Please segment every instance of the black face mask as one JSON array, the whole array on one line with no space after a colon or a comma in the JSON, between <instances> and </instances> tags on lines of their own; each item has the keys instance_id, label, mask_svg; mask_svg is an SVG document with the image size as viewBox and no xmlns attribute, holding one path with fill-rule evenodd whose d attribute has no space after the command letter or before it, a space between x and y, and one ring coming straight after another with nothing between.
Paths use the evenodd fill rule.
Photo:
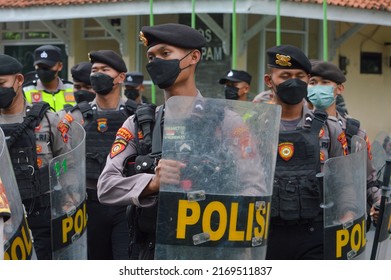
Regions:
<instances>
[{"instance_id":1,"label":"black face mask","mask_svg":"<svg viewBox=\"0 0 391 280\"><path fill-rule=\"evenodd\" d=\"M83 90L79 90L74 92L74 96L77 103L79 103L83 101L91 102L95 98L95 94L90 92L91 91Z\"/></svg>"},{"instance_id":2,"label":"black face mask","mask_svg":"<svg viewBox=\"0 0 391 280\"><path fill-rule=\"evenodd\" d=\"M173 85L182 70L183 70L190 66L190 65L182 69L180 67L180 61L187 57L191 52L187 53L182 59L178 60L178 59L167 60L156 58L145 66L154 84L160 88L165 89Z\"/></svg>"},{"instance_id":3,"label":"black face mask","mask_svg":"<svg viewBox=\"0 0 391 280\"><path fill-rule=\"evenodd\" d=\"M8 108L11 105L13 100L16 95L14 88L12 87L6 88L8 87L0 87L0 108L4 109Z\"/></svg>"},{"instance_id":4,"label":"black face mask","mask_svg":"<svg viewBox=\"0 0 391 280\"><path fill-rule=\"evenodd\" d=\"M112 91L114 85L113 83L114 79L108 75L101 73L98 72L93 74L90 77L91 84L94 91L98 94L102 95L106 95Z\"/></svg>"},{"instance_id":5,"label":"black face mask","mask_svg":"<svg viewBox=\"0 0 391 280\"><path fill-rule=\"evenodd\" d=\"M127 98L132 100L136 100L137 96L138 98L140 94L139 95L139 90L135 89L125 89L124 94Z\"/></svg>"},{"instance_id":6,"label":"black face mask","mask_svg":"<svg viewBox=\"0 0 391 280\"><path fill-rule=\"evenodd\" d=\"M291 79L287 80L276 87L276 93L279 98L285 103L291 105L295 105L299 103L303 100L303 98L307 96L307 83L297 78L293 78L295 79Z\"/></svg>"},{"instance_id":7,"label":"black face mask","mask_svg":"<svg viewBox=\"0 0 391 280\"><path fill-rule=\"evenodd\" d=\"M238 94L239 90L240 89L232 86L225 86L225 90L224 91L226 100L227 99L234 100L238 100L239 96Z\"/></svg>"},{"instance_id":8,"label":"black face mask","mask_svg":"<svg viewBox=\"0 0 391 280\"><path fill-rule=\"evenodd\" d=\"M44 69L38 68L36 71L38 76L42 83L48 83L54 80L57 73L57 71L55 71L48 69Z\"/></svg>"}]
</instances>

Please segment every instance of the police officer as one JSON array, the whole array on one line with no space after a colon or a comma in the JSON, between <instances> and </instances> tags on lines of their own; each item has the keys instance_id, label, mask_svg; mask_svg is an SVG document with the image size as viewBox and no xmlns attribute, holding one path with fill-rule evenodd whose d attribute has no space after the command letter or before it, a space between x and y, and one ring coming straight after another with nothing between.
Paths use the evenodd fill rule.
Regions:
<instances>
[{"instance_id":1,"label":"police officer","mask_svg":"<svg viewBox=\"0 0 391 280\"><path fill-rule=\"evenodd\" d=\"M248 72L241 70L236 70L232 69L227 72L225 76L219 80L219 84L224 85L224 91L226 100L227 99L244 101L248 101L248 95L250 91L250 86L252 77Z\"/></svg>"},{"instance_id":2,"label":"police officer","mask_svg":"<svg viewBox=\"0 0 391 280\"><path fill-rule=\"evenodd\" d=\"M130 72L126 74L126 78L124 84L125 87L124 94L127 98L133 100L138 104L142 103L142 102L146 103L147 99L142 95L143 90L144 92L144 87L143 83L144 77L143 73L139 72Z\"/></svg>"},{"instance_id":3,"label":"police officer","mask_svg":"<svg viewBox=\"0 0 391 280\"><path fill-rule=\"evenodd\" d=\"M323 259L323 216L320 206L321 187L315 177L321 170L321 164L328 158L343 155L343 149L337 138L339 127L329 127L325 125L327 114L317 112L316 116L305 106L304 98L307 94L307 85L311 68L310 61L299 48L289 45L279 45L267 50L269 73L264 76L265 83L273 92L276 103L282 106L278 151L274 180L274 186L271 205L272 209L271 214L267 254L266 259Z\"/></svg>"},{"instance_id":4,"label":"police officer","mask_svg":"<svg viewBox=\"0 0 391 280\"><path fill-rule=\"evenodd\" d=\"M341 114L337 107L336 100L337 96L342 96L344 89L344 83L346 82L346 78L342 71L335 65L331 63L318 60L311 60L311 77L309 81L308 92L308 100L318 109L325 110L328 114L327 124L330 126L340 125L344 133L339 138L346 137L345 154L351 153L350 146L351 138L355 135L362 137L366 141L368 150L367 163L367 201L370 209L373 216L375 214L375 210L373 206L376 203L380 203L381 195L377 178L376 170L373 165L372 161L371 146L369 139L365 131L361 127L359 121L346 114L342 115ZM368 219L367 230L369 230L370 223L370 219ZM375 216L377 218L377 212Z\"/></svg>"},{"instance_id":5,"label":"police officer","mask_svg":"<svg viewBox=\"0 0 391 280\"><path fill-rule=\"evenodd\" d=\"M0 250L0 260L4 260L4 245L3 247L4 241L4 223L10 218L11 212L10 208L3 184L1 178L0 179L0 245L1 243Z\"/></svg>"},{"instance_id":6,"label":"police officer","mask_svg":"<svg viewBox=\"0 0 391 280\"><path fill-rule=\"evenodd\" d=\"M33 235L35 248L38 259L52 259L51 238L51 220L48 164L52 158L67 152L71 149L66 133L61 133L57 128L60 119L57 114L48 110L50 106L44 102L39 102L32 105L25 101L22 90L24 78L21 73L22 65L15 59L7 55L0 55L0 125L8 139L7 143L22 200L28 214L27 220Z\"/></svg>"},{"instance_id":7,"label":"police officer","mask_svg":"<svg viewBox=\"0 0 391 280\"><path fill-rule=\"evenodd\" d=\"M99 50L88 53L92 64L90 77L92 88L97 95L91 103L83 102L79 103L64 117L63 122L76 121L84 126L86 133L86 161L87 209L88 219L87 228L88 258L93 260L128 259L128 249L129 241L126 214L126 206L114 206L101 204L98 199L97 192L97 180L105 165L106 157L110 152L110 148L122 123L133 113L135 103L121 98L121 86L125 80L127 69L124 60L115 52L111 50ZM122 131L124 137L132 137L127 131Z\"/></svg>"},{"instance_id":8,"label":"police officer","mask_svg":"<svg viewBox=\"0 0 391 280\"><path fill-rule=\"evenodd\" d=\"M138 238L136 242L140 251L138 259L153 259L155 242L157 195L162 184L179 184L181 169L185 167L184 163L178 161L166 159L160 159L154 169L149 169L137 174L133 172L132 176L125 177L124 165L128 160L140 155L142 147L140 141L144 143L147 136L134 119L139 119L139 108L135 116L128 119L123 125L119 132L113 145L111 154L108 156L106 166L98 180L98 195L101 202L109 204L127 205L131 204L137 207L137 218L134 222ZM198 98L202 98L201 94L197 88L195 81L195 71L202 55L202 48L206 42L205 38L196 30L186 25L169 23L150 27L145 26L141 29L140 37L147 49L147 55L149 62L146 67L153 82L162 89L166 100L174 96L186 96ZM156 118L153 134L155 136L160 134L164 125L164 106L156 107L156 114L154 109L149 110L148 104L143 108L147 108ZM251 172L249 168L243 165L243 173L247 172L245 178L250 185L259 187L261 181L253 178L259 178L258 171ZM238 116L228 120L224 120L221 130L228 134L226 125L236 122L243 124L242 119ZM161 145L160 141L152 136L152 140L156 145L152 144L152 151L154 151L154 147ZM152 153L150 158L159 159ZM231 116L226 110L226 118Z\"/></svg>"},{"instance_id":9,"label":"police officer","mask_svg":"<svg viewBox=\"0 0 391 280\"><path fill-rule=\"evenodd\" d=\"M62 70L63 66L61 55L61 49L52 45L43 45L34 50L34 64L39 80L34 80L28 84L24 85L23 90L27 102L32 103L43 101L49 103L52 108L56 111L62 110L67 105L73 106L75 103L75 99L73 93L73 87L71 82L63 80L59 76L59 72Z\"/></svg>"},{"instance_id":10,"label":"police officer","mask_svg":"<svg viewBox=\"0 0 391 280\"><path fill-rule=\"evenodd\" d=\"M90 78L91 71L92 65L90 61L84 61L86 62L81 62L75 65L71 69L71 73L73 81L74 95L76 102L79 103L83 101L89 102L93 101L95 97L95 93L92 88Z\"/></svg>"}]
</instances>

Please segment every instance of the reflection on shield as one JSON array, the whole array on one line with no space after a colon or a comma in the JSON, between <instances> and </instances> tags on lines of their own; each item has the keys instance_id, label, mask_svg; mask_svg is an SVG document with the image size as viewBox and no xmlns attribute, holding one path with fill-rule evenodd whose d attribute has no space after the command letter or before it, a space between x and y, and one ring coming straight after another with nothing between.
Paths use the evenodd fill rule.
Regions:
<instances>
[{"instance_id":1,"label":"reflection on shield","mask_svg":"<svg viewBox=\"0 0 391 280\"><path fill-rule=\"evenodd\" d=\"M166 159L179 160L187 165L181 171L180 183L176 185L164 185L160 187L158 211L157 236L155 259L264 259L266 254L273 180L277 152L278 134L281 110L279 106L266 104L217 99L182 97L172 97L166 102L162 157Z\"/></svg>"},{"instance_id":2,"label":"reflection on shield","mask_svg":"<svg viewBox=\"0 0 391 280\"><path fill-rule=\"evenodd\" d=\"M87 223L86 204L85 165L85 132L82 126L76 122L72 122L69 133L72 150L66 153L52 159L49 165L51 196L51 214L52 236L53 260L87 260L87 240L86 227Z\"/></svg>"},{"instance_id":3,"label":"reflection on shield","mask_svg":"<svg viewBox=\"0 0 391 280\"><path fill-rule=\"evenodd\" d=\"M4 237L5 241L4 246L4 258L7 260L24 260L37 259L33 245L29 227L28 226L16 180L9 155L3 131L0 129L0 178L6 194L11 212L11 218L6 221L4 228Z\"/></svg>"},{"instance_id":4,"label":"reflection on shield","mask_svg":"<svg viewBox=\"0 0 391 280\"><path fill-rule=\"evenodd\" d=\"M324 246L325 259L360 259L364 258L366 246L366 170L367 148L365 140L357 136L353 136L352 141L352 153L348 155L329 159L324 163L324 201L322 205L324 212L325 241Z\"/></svg>"}]
</instances>

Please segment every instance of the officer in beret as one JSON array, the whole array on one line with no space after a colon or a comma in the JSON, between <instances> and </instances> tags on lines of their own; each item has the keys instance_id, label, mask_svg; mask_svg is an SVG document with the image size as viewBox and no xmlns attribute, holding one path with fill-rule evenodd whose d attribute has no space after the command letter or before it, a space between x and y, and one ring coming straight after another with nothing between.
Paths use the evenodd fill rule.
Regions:
<instances>
[{"instance_id":1,"label":"officer in beret","mask_svg":"<svg viewBox=\"0 0 391 280\"><path fill-rule=\"evenodd\" d=\"M74 95L76 102L79 103L83 101L91 102L95 97L95 93L92 88L90 78L91 71L92 65L90 61L84 61L86 62L81 62L75 65L71 69L71 74L73 79Z\"/></svg>"},{"instance_id":2,"label":"officer in beret","mask_svg":"<svg viewBox=\"0 0 391 280\"><path fill-rule=\"evenodd\" d=\"M121 97L121 88L126 76L127 68L121 56L112 50L98 50L89 53L91 68L90 78L92 89L96 94L95 99L89 103L85 101L79 103L62 119L64 123L76 121L84 126L86 133L86 163L87 209L88 219L87 228L88 258L95 260L118 260L129 259L128 252L129 239L126 215L126 206L120 206L106 205L99 202L97 194L97 180L105 165L107 156L110 152L110 148L115 139L118 130L126 119L131 115L136 107L135 102ZM126 139L133 137L128 131L122 130L120 135Z\"/></svg>"},{"instance_id":3,"label":"officer in beret","mask_svg":"<svg viewBox=\"0 0 391 280\"><path fill-rule=\"evenodd\" d=\"M125 87L124 94L127 98L133 100L138 104L142 103L147 101L145 97L142 94L143 90L144 92L144 87L143 83L144 77L143 73L139 72L130 72L126 74L126 76L124 84Z\"/></svg>"},{"instance_id":4,"label":"officer in beret","mask_svg":"<svg viewBox=\"0 0 391 280\"><path fill-rule=\"evenodd\" d=\"M112 153L108 156L105 168L99 178L98 185L98 194L100 201L107 204L122 205L131 204L129 215L131 223L132 246L130 248L133 257L134 244L136 244L139 251L135 257L139 259L154 259L156 234L157 208L157 194L162 184L179 184L181 169L185 167L184 163L174 160L160 159L159 154L151 152L161 150L161 140L155 140L164 128L164 106L159 106L155 109L146 104L139 106L134 117L130 117L123 125L120 131L128 131L132 136L126 139L118 135L112 147ZM146 66L148 72L153 82L162 89L166 100L174 96L187 96L202 100L202 96L196 85L195 78L195 72L202 55L202 48L206 43L205 38L196 30L186 25L170 23L161 25L141 27L140 38L147 49L147 55L149 62ZM236 128L236 124L244 125L240 115L234 115L232 111L224 110L220 133L224 135L233 132L227 127L231 125ZM153 130L142 128L146 119L156 119ZM248 172L246 178L259 178L257 170L250 174L251 169L243 167L243 173ZM137 169L135 163L141 158L146 158L145 163L146 168ZM130 166L130 173L124 171L124 165ZM238 146L236 151L230 151L234 154L239 150ZM258 186L259 180L253 184ZM150 114L140 114L146 111Z\"/></svg>"},{"instance_id":5,"label":"officer in beret","mask_svg":"<svg viewBox=\"0 0 391 280\"><path fill-rule=\"evenodd\" d=\"M29 103L33 103L43 101L49 103L51 107L58 111L68 106L73 106L75 103L75 99L73 93L73 86L71 82L62 79L58 76L63 67L61 53L61 49L52 45L43 45L34 50L34 65L37 73L38 79L24 85L23 90L26 99Z\"/></svg>"},{"instance_id":6,"label":"officer in beret","mask_svg":"<svg viewBox=\"0 0 391 280\"><path fill-rule=\"evenodd\" d=\"M7 138L7 143L12 161L21 198L28 214L27 220L33 236L35 249L38 259L52 259L52 234L51 225L49 168L48 164L54 158L71 150L71 146L66 137L56 128L60 120L56 113L49 110L49 105L45 102L36 102L31 104L24 99L22 88L24 78L22 74L22 65L13 57L6 55L0 55L0 126L3 130ZM33 151L28 153L25 151Z\"/></svg>"},{"instance_id":7,"label":"officer in beret","mask_svg":"<svg viewBox=\"0 0 391 280\"><path fill-rule=\"evenodd\" d=\"M280 45L267 49L267 55L269 72L264 76L265 83L273 92L276 104L282 106L278 152L274 179L274 184L271 207L270 227L266 259L323 259L323 214L321 210L319 200L321 188L315 175L320 172L320 165L328 158L344 155L342 147L337 137L342 132L340 127L327 127L325 123L328 115L316 112L316 117L305 105L304 99L307 94L307 86L311 71L311 63L304 53L297 47L289 45ZM287 192L284 186L292 186L292 192ZM311 182L317 183L315 191ZM302 154L302 148L310 152ZM306 192L312 195L306 196L301 194ZM312 135L309 142L308 134Z\"/></svg>"},{"instance_id":8,"label":"officer in beret","mask_svg":"<svg viewBox=\"0 0 391 280\"><path fill-rule=\"evenodd\" d=\"M252 78L250 74L245 71L232 69L227 72L225 76L219 80L219 84L225 85L224 88L225 98L227 99L244 101L248 101L248 95L250 91L251 78Z\"/></svg>"},{"instance_id":9,"label":"officer in beret","mask_svg":"<svg viewBox=\"0 0 391 280\"><path fill-rule=\"evenodd\" d=\"M342 115L338 110L336 104L336 98L339 94L341 97L345 89L344 85L346 78L342 71L335 65L329 62L325 62L320 60L311 60L312 68L308 88L308 99L316 109L324 110L328 113L327 126L334 126L339 125L345 133L347 141L349 153L350 153L351 144L351 140L354 135L357 135L364 139L368 144L367 169L367 191L368 213L374 217L375 222L379 212L374 209L374 204L379 203L381 198L380 187L377 180L377 173L372 161L371 146L369 139L365 131L360 125L359 121L346 114ZM370 217L367 218L367 230L369 230L371 223Z\"/></svg>"}]
</instances>

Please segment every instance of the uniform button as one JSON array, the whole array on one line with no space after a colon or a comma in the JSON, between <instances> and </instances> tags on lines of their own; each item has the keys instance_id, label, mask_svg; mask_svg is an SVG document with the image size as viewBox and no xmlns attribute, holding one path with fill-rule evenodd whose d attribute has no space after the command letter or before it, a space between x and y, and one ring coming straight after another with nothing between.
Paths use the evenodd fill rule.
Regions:
<instances>
[{"instance_id":1,"label":"uniform button","mask_svg":"<svg viewBox=\"0 0 391 280\"><path fill-rule=\"evenodd\" d=\"M310 232L314 232L315 228L314 230L314 227L310 226L309 229Z\"/></svg>"}]
</instances>

